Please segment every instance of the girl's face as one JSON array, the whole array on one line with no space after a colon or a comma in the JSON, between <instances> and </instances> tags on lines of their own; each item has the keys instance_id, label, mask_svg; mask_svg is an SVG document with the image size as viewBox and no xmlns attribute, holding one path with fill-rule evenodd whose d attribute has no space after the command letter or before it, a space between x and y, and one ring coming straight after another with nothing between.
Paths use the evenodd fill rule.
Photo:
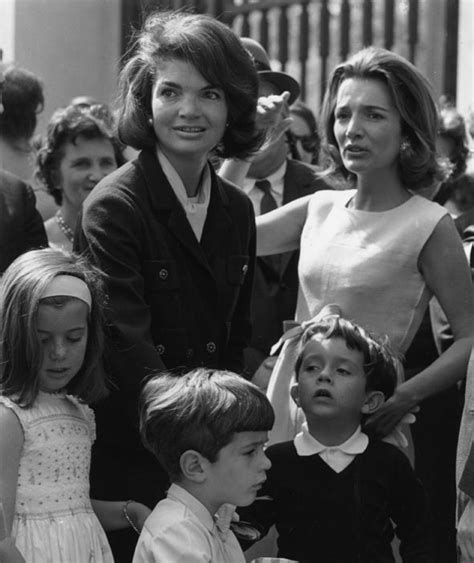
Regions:
<instances>
[{"instance_id":1,"label":"girl's face","mask_svg":"<svg viewBox=\"0 0 474 563\"><path fill-rule=\"evenodd\" d=\"M268 432L258 431L248 431L244 432L238 432L234 435L233 440L219 451L216 461L212 463L206 460L205 465L207 477L212 488L205 503L213 515L222 504L229 503L239 506L246 506L252 503L266 478L266 471L270 469L271 463L265 454L264 449L265 444L268 439Z\"/></svg>"},{"instance_id":2,"label":"girl's face","mask_svg":"<svg viewBox=\"0 0 474 563\"><path fill-rule=\"evenodd\" d=\"M76 375L82 366L86 351L88 336L88 316L89 308L86 303L76 298L72 298L61 306L43 304L39 306L37 317L37 331L42 356L39 377L39 385L41 390L48 392L56 392L64 389Z\"/></svg>"},{"instance_id":3,"label":"girl's face","mask_svg":"<svg viewBox=\"0 0 474 563\"><path fill-rule=\"evenodd\" d=\"M228 109L224 91L208 83L195 67L189 63L178 59L171 59L159 63L154 84L152 88L152 108L153 126L159 147L177 170L191 159L205 159L210 151L220 142L224 134L228 115Z\"/></svg>"},{"instance_id":4,"label":"girl's face","mask_svg":"<svg viewBox=\"0 0 474 563\"><path fill-rule=\"evenodd\" d=\"M59 183L58 187L62 192L63 202L79 209L87 196L100 180L117 168L117 164L113 146L110 140L106 138L97 138L89 139L79 135L74 143L68 142L63 146L64 155L59 165Z\"/></svg>"},{"instance_id":5,"label":"girl's face","mask_svg":"<svg viewBox=\"0 0 474 563\"><path fill-rule=\"evenodd\" d=\"M347 78L341 84L338 91L335 110L334 133L345 168L356 175L364 175L382 172L392 171L396 174L399 151L402 139L400 114L394 105L388 88L381 80L373 79Z\"/></svg>"}]
</instances>

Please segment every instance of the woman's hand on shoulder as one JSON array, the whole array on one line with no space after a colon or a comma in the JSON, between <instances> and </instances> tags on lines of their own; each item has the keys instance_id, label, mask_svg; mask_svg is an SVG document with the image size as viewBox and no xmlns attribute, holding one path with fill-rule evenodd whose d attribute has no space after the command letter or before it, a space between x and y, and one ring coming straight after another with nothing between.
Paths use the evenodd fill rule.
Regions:
<instances>
[{"instance_id":1,"label":"woman's hand on shoulder","mask_svg":"<svg viewBox=\"0 0 474 563\"><path fill-rule=\"evenodd\" d=\"M363 429L370 436L374 438L380 439L390 434L408 413L416 412L417 408L417 403L414 397L409 394L404 387L398 387L392 396L383 403L377 411L366 419Z\"/></svg>"}]
</instances>

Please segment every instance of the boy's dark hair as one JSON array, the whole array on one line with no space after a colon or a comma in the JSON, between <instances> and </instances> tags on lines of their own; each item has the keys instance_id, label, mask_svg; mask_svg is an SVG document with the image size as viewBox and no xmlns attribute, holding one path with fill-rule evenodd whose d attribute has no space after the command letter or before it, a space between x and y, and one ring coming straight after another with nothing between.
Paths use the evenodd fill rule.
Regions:
<instances>
[{"instance_id":1,"label":"boy's dark hair","mask_svg":"<svg viewBox=\"0 0 474 563\"><path fill-rule=\"evenodd\" d=\"M397 384L397 371L398 359L389 347L388 339L378 339L357 324L338 316L329 316L320 320L307 324L299 342L297 358L295 364L296 379L298 379L304 356L304 351L307 343L314 335L322 335L324 339L342 338L349 349L360 351L363 355L364 361L364 368L367 380L366 390L371 391L381 391L386 399L393 394Z\"/></svg>"},{"instance_id":2,"label":"boy's dark hair","mask_svg":"<svg viewBox=\"0 0 474 563\"><path fill-rule=\"evenodd\" d=\"M216 461L220 450L232 441L234 434L239 432L268 431L272 428L274 421L274 412L265 394L257 387L238 375L228 371L197 368L183 375L168 372L155 375L145 383L140 398L140 432L144 446L152 452L167 471L172 482L181 478L180 457L186 450L196 450L212 463Z\"/></svg>"}]
</instances>

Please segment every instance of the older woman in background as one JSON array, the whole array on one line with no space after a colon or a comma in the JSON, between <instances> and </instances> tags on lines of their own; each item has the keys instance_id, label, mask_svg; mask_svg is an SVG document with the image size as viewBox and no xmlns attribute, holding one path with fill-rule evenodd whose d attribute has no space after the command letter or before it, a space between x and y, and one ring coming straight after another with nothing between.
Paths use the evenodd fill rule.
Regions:
<instances>
[{"instance_id":1,"label":"older woman in background","mask_svg":"<svg viewBox=\"0 0 474 563\"><path fill-rule=\"evenodd\" d=\"M61 247L68 250L72 249L76 221L84 200L99 181L125 162L122 152L122 148L115 135L113 117L105 105L98 104L90 106L71 105L56 111L49 122L46 134L38 146L36 178L53 198L59 208L53 217L46 221L45 226L50 246Z\"/></svg>"}]
</instances>

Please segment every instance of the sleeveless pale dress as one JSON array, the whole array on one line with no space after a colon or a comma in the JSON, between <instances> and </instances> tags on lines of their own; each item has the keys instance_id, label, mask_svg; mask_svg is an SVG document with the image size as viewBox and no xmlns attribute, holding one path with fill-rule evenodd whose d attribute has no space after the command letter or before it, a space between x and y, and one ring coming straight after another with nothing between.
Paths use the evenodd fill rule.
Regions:
<instances>
[{"instance_id":1,"label":"sleeveless pale dress","mask_svg":"<svg viewBox=\"0 0 474 563\"><path fill-rule=\"evenodd\" d=\"M6 397L0 396L0 403L11 409L18 418L24 433L24 443L19 468L15 510L12 532L16 545L27 563L113 563L113 558L105 533L93 511L89 496L89 474L91 446L95 438L95 425L93 411L71 395L40 393L32 408L24 409Z\"/></svg>"},{"instance_id":2,"label":"sleeveless pale dress","mask_svg":"<svg viewBox=\"0 0 474 563\"><path fill-rule=\"evenodd\" d=\"M336 304L341 310L344 317L354 321L375 334L388 336L394 351L402 353L406 352L421 322L431 295L418 268L418 262L421 251L438 223L447 212L444 208L420 196L414 195L402 205L384 212L370 212L347 208L347 204L354 195L356 190L316 192L309 201L306 220L301 234L299 270L300 286L295 320L299 323L315 318L327 304ZM270 443L293 439L299 428L302 419L289 395L295 357L296 338L286 342L274 368L268 389L268 395L276 413L276 423L270 435Z\"/></svg>"}]
</instances>

